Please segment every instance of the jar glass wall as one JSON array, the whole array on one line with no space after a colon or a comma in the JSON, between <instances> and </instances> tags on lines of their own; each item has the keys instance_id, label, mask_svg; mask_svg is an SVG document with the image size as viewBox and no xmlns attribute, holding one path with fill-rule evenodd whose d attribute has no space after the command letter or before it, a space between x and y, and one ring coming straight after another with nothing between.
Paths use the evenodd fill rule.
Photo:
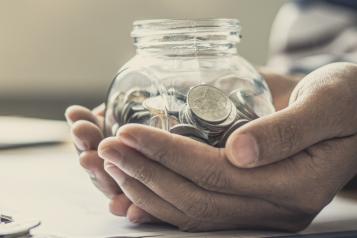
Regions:
<instances>
[{"instance_id":1,"label":"jar glass wall","mask_svg":"<svg viewBox=\"0 0 357 238\"><path fill-rule=\"evenodd\" d=\"M232 131L247 122L274 112L271 95L265 81L245 59L238 55L237 46L240 40L240 25L237 19L175 20L163 20L150 20L134 22L134 28L132 34L137 51L136 55L126 64L119 71L112 83L107 96L105 119L105 132L106 136L114 135L120 126L130 123L140 123L177 133L214 146L224 146L226 139Z\"/></svg>"}]
</instances>

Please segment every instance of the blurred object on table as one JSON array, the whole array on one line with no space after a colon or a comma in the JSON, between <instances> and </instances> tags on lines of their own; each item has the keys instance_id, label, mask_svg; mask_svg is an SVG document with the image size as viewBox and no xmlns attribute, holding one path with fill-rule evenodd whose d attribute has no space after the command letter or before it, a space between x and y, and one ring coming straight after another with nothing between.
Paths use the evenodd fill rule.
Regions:
<instances>
[{"instance_id":1,"label":"blurred object on table","mask_svg":"<svg viewBox=\"0 0 357 238\"><path fill-rule=\"evenodd\" d=\"M32 118L10 117L0 117L0 149L6 149L39 145L50 144L58 143L67 141L68 137L68 127L65 122L61 121L50 120L36 119Z\"/></svg>"}]
</instances>

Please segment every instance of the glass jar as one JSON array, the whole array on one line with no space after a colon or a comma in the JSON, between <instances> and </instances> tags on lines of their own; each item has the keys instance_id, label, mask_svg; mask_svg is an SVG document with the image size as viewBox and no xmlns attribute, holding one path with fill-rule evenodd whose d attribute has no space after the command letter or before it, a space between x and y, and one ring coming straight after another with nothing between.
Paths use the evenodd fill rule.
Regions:
<instances>
[{"instance_id":1,"label":"glass jar","mask_svg":"<svg viewBox=\"0 0 357 238\"><path fill-rule=\"evenodd\" d=\"M243 58L237 54L237 45L240 40L240 22L236 19L221 19L177 20L163 19L159 20L146 20L133 22L134 28L131 34L136 48L136 55L119 70L111 85L107 96L105 118L105 136L115 135L119 127L127 123L140 123L183 135L214 146L224 147L226 140L231 132L249 121L274 112L271 95L266 83L259 73Z\"/></svg>"}]
</instances>

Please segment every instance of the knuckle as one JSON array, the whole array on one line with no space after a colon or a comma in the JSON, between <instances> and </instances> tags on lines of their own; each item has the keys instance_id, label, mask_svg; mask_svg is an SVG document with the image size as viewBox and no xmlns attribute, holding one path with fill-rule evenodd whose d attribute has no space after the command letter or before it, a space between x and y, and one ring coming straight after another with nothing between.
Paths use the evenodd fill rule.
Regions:
<instances>
[{"instance_id":1,"label":"knuckle","mask_svg":"<svg viewBox=\"0 0 357 238\"><path fill-rule=\"evenodd\" d=\"M273 135L272 140L275 140L273 144L279 145L279 148L283 153L288 154L292 152L294 148L294 147L298 142L299 137L297 133L298 129L297 126L297 122L292 122L290 118L289 120L291 121L281 120L278 125L273 127Z\"/></svg>"},{"instance_id":2,"label":"knuckle","mask_svg":"<svg viewBox=\"0 0 357 238\"><path fill-rule=\"evenodd\" d=\"M212 214L216 214L218 212L214 212L217 210L212 201L212 197L208 194L204 194L196 193L194 195L190 195L192 199L187 199L187 201L191 201L186 206L184 210L187 216L193 218L197 218L206 219L212 215Z\"/></svg>"},{"instance_id":3,"label":"knuckle","mask_svg":"<svg viewBox=\"0 0 357 238\"><path fill-rule=\"evenodd\" d=\"M159 163L164 165L167 164L167 161L170 156L169 147L164 146L160 146L157 150L153 152L152 157Z\"/></svg>"},{"instance_id":4,"label":"knuckle","mask_svg":"<svg viewBox=\"0 0 357 238\"><path fill-rule=\"evenodd\" d=\"M118 183L119 183L120 187L124 188L122 189L127 189L133 187L133 179L131 177L127 176L123 176Z\"/></svg>"},{"instance_id":5,"label":"knuckle","mask_svg":"<svg viewBox=\"0 0 357 238\"><path fill-rule=\"evenodd\" d=\"M142 183L147 185L151 183L153 180L155 175L152 170L151 168L148 168L144 166L141 166L135 170L134 173L133 177L138 180L142 182Z\"/></svg>"},{"instance_id":6,"label":"knuckle","mask_svg":"<svg viewBox=\"0 0 357 238\"><path fill-rule=\"evenodd\" d=\"M143 209L145 208L148 203L149 205L149 202L145 199L142 197L136 197L132 199L132 202L137 206Z\"/></svg>"},{"instance_id":7,"label":"knuckle","mask_svg":"<svg viewBox=\"0 0 357 238\"><path fill-rule=\"evenodd\" d=\"M208 171L211 171L207 173L203 173L200 177L196 179L196 183L201 187L208 190L213 191L220 191L228 186L228 181L225 174L220 170L221 169L216 168Z\"/></svg>"},{"instance_id":8,"label":"knuckle","mask_svg":"<svg viewBox=\"0 0 357 238\"><path fill-rule=\"evenodd\" d=\"M172 135L170 133L168 139L163 142L156 150L153 154L153 159L154 159L159 163L165 166L166 166L170 163L171 164L176 162L177 158L178 158L177 153L175 153L173 147L174 149L175 141L175 137Z\"/></svg>"}]
</instances>

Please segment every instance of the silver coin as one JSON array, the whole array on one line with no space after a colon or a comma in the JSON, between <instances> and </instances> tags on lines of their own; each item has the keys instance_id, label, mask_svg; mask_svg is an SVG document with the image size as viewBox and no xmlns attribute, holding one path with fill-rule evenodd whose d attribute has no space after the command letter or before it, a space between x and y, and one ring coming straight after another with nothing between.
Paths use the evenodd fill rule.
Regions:
<instances>
[{"instance_id":1,"label":"silver coin","mask_svg":"<svg viewBox=\"0 0 357 238\"><path fill-rule=\"evenodd\" d=\"M237 110L233 102L230 101L230 102L232 106L232 110L227 119L221 123L216 126L218 127L227 127L231 125L237 118L237 114L238 114Z\"/></svg>"},{"instance_id":2,"label":"silver coin","mask_svg":"<svg viewBox=\"0 0 357 238\"><path fill-rule=\"evenodd\" d=\"M208 144L208 141L198 137L192 136L185 136L196 141L206 144Z\"/></svg>"},{"instance_id":3,"label":"silver coin","mask_svg":"<svg viewBox=\"0 0 357 238\"><path fill-rule=\"evenodd\" d=\"M120 92L118 94L114 96L112 108L113 115L116 121L120 120L122 109L125 103L125 94Z\"/></svg>"},{"instance_id":4,"label":"silver coin","mask_svg":"<svg viewBox=\"0 0 357 238\"><path fill-rule=\"evenodd\" d=\"M129 102L125 104L122 109L120 119L118 122L119 126L121 126L127 123L129 119L134 112L131 108L137 104L134 102Z\"/></svg>"},{"instance_id":5,"label":"silver coin","mask_svg":"<svg viewBox=\"0 0 357 238\"><path fill-rule=\"evenodd\" d=\"M145 123L149 118L150 120L151 114L150 112L145 110L146 111L140 111L133 113L130 117L129 119L128 117L127 123L134 123L145 124Z\"/></svg>"},{"instance_id":6,"label":"silver coin","mask_svg":"<svg viewBox=\"0 0 357 238\"><path fill-rule=\"evenodd\" d=\"M149 125L153 127L161 129L165 129L165 125L163 119L161 115L157 115L150 118L150 120Z\"/></svg>"},{"instance_id":7,"label":"silver coin","mask_svg":"<svg viewBox=\"0 0 357 238\"><path fill-rule=\"evenodd\" d=\"M242 126L249 122L249 120L245 119L240 119L231 125L225 132L222 136L219 142L219 146L222 147L224 147L229 136L236 130Z\"/></svg>"},{"instance_id":8,"label":"silver coin","mask_svg":"<svg viewBox=\"0 0 357 238\"><path fill-rule=\"evenodd\" d=\"M234 90L229 96L229 98L234 104L238 110L238 113L240 116L250 120L253 120L259 118L259 117L250 106L249 106L244 98L244 92L241 91L243 90Z\"/></svg>"},{"instance_id":9,"label":"silver coin","mask_svg":"<svg viewBox=\"0 0 357 238\"><path fill-rule=\"evenodd\" d=\"M156 96L154 97L148 98L144 100L142 105L148 110L153 113L155 114L162 113L165 111L165 105L162 96Z\"/></svg>"},{"instance_id":10,"label":"silver coin","mask_svg":"<svg viewBox=\"0 0 357 238\"><path fill-rule=\"evenodd\" d=\"M135 88L131 88L126 94L124 102L131 102L131 101L136 103L141 104L145 99L150 97L150 92L147 91L143 89Z\"/></svg>"},{"instance_id":11,"label":"silver coin","mask_svg":"<svg viewBox=\"0 0 357 238\"><path fill-rule=\"evenodd\" d=\"M171 128L170 129L169 131L174 134L176 134L184 136L200 138L202 140L206 141L208 140L208 136L204 132L200 130L196 127L192 125L188 124L179 124Z\"/></svg>"},{"instance_id":12,"label":"silver coin","mask_svg":"<svg viewBox=\"0 0 357 238\"><path fill-rule=\"evenodd\" d=\"M203 120L213 123L219 123L225 120L229 115L232 109L232 105L229 100L227 96L220 90L212 86L203 84L205 85L199 85L192 88L189 91L187 99L187 103L190 109L194 115Z\"/></svg>"},{"instance_id":13,"label":"silver coin","mask_svg":"<svg viewBox=\"0 0 357 238\"><path fill-rule=\"evenodd\" d=\"M116 135L119 128L119 127L118 123L114 123L116 124L113 124L111 129L112 135Z\"/></svg>"},{"instance_id":14,"label":"silver coin","mask_svg":"<svg viewBox=\"0 0 357 238\"><path fill-rule=\"evenodd\" d=\"M171 115L169 116L168 117L168 127L171 128L177 125L178 123L179 125L179 121L177 117Z\"/></svg>"}]
</instances>

